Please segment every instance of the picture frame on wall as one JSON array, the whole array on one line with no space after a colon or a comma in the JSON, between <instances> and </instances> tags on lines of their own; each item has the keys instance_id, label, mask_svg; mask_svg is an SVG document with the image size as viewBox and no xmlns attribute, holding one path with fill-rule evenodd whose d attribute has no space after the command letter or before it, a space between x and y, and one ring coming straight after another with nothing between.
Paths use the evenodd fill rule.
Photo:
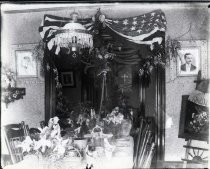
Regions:
<instances>
[{"instance_id":1,"label":"picture frame on wall","mask_svg":"<svg viewBox=\"0 0 210 169\"><path fill-rule=\"evenodd\" d=\"M63 87L72 87L72 88L76 87L75 75L74 71L70 70L68 71L62 71L61 74L61 82Z\"/></svg>"},{"instance_id":2,"label":"picture frame on wall","mask_svg":"<svg viewBox=\"0 0 210 169\"><path fill-rule=\"evenodd\" d=\"M180 76L197 76L200 69L204 76L205 76L207 69L205 63L207 60L207 42L205 41L197 40L195 41L180 41L181 47L181 48L178 52L179 57L177 59L177 75Z\"/></svg>"},{"instance_id":3,"label":"picture frame on wall","mask_svg":"<svg viewBox=\"0 0 210 169\"><path fill-rule=\"evenodd\" d=\"M12 45L12 57L15 58L16 74L18 79L19 78L34 78L38 77L38 65L36 57L33 56L33 52L35 48L36 44L21 44L19 45Z\"/></svg>"},{"instance_id":4,"label":"picture frame on wall","mask_svg":"<svg viewBox=\"0 0 210 169\"><path fill-rule=\"evenodd\" d=\"M17 73L17 77L37 77L37 64L36 59L32 56L33 52L30 50L18 50L14 53L16 53L16 63Z\"/></svg>"}]
</instances>

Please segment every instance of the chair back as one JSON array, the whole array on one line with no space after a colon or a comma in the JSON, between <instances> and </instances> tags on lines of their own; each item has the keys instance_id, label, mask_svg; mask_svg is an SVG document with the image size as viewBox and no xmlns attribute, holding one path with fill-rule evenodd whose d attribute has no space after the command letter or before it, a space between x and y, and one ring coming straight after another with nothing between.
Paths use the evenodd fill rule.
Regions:
<instances>
[{"instance_id":1,"label":"chair back","mask_svg":"<svg viewBox=\"0 0 210 169\"><path fill-rule=\"evenodd\" d=\"M10 154L11 158L13 164L23 160L23 156L22 149L23 148L19 147L20 144L25 138L29 133L28 130L28 126L26 125L25 124L23 120L20 124L10 124L3 126L4 135L7 146Z\"/></svg>"}]
</instances>

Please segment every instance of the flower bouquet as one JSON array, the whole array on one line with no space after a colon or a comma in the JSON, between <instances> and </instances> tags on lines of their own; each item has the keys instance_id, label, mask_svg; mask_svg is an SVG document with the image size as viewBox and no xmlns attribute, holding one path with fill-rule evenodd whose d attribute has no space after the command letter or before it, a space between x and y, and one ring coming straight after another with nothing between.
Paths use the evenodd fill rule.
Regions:
<instances>
[{"instance_id":1,"label":"flower bouquet","mask_svg":"<svg viewBox=\"0 0 210 169\"><path fill-rule=\"evenodd\" d=\"M194 132L198 133L203 130L206 130L208 127L208 120L209 118L207 112L200 110L198 114L193 113L192 115L192 119L189 124L190 130L191 128Z\"/></svg>"},{"instance_id":2,"label":"flower bouquet","mask_svg":"<svg viewBox=\"0 0 210 169\"><path fill-rule=\"evenodd\" d=\"M23 95L25 95L25 89L21 88L17 88L15 87L16 85L15 72L11 70L11 69L6 66L3 66L2 69L2 76L1 80L2 94L1 98L4 103L6 103L6 107L10 102L14 102L16 100L23 98Z\"/></svg>"},{"instance_id":3,"label":"flower bouquet","mask_svg":"<svg viewBox=\"0 0 210 169\"><path fill-rule=\"evenodd\" d=\"M112 111L111 113L107 114L106 118L102 119L104 120L104 133L112 133L115 137L119 137L120 136L121 124L124 118L124 115L120 112L119 111L119 107L115 107Z\"/></svg>"},{"instance_id":4,"label":"flower bouquet","mask_svg":"<svg viewBox=\"0 0 210 169\"><path fill-rule=\"evenodd\" d=\"M74 157L81 157L81 156L78 150L73 147L71 138L67 138L61 137L61 133L59 123L58 124L59 119L58 117L54 117L49 120L48 125L43 128L44 129L40 129L39 128L40 132L36 138L32 137L32 135L26 137L24 141L21 143L20 147L22 147L23 153L28 154L30 154L38 156L39 162L43 167L43 163L47 164L45 165L50 165L56 162L57 164L55 165L62 164L63 159Z\"/></svg>"}]
</instances>

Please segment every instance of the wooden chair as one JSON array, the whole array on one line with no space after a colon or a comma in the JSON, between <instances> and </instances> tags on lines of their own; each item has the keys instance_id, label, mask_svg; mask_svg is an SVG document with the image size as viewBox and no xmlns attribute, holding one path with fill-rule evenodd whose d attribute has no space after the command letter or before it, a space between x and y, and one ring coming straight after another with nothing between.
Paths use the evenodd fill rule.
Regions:
<instances>
[{"instance_id":1,"label":"wooden chair","mask_svg":"<svg viewBox=\"0 0 210 169\"><path fill-rule=\"evenodd\" d=\"M20 124L11 124L3 126L3 132L8 149L13 164L23 160L22 148L17 146L25 139L23 138L29 134L28 130L28 126L26 125L25 124L23 120Z\"/></svg>"}]
</instances>

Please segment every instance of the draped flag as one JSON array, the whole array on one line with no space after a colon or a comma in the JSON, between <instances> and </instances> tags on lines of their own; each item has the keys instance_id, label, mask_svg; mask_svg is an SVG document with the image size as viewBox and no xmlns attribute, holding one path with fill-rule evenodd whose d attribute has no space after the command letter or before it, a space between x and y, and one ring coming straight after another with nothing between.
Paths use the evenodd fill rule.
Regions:
<instances>
[{"instance_id":1,"label":"draped flag","mask_svg":"<svg viewBox=\"0 0 210 169\"><path fill-rule=\"evenodd\" d=\"M121 19L105 19L105 23L112 31L132 42L139 44L146 44L150 45L154 43L155 42L161 43L164 37L156 36L158 31L162 32L166 32L166 21L165 14L160 10L155 10L155 11L141 15L134 17L125 18Z\"/></svg>"},{"instance_id":2,"label":"draped flag","mask_svg":"<svg viewBox=\"0 0 210 169\"><path fill-rule=\"evenodd\" d=\"M156 42L161 45L163 39L164 34L159 32L165 32L166 30L166 21L165 14L160 10L156 10L145 14L133 17L124 18L116 19L111 19L105 18L103 21L104 23L107 27L109 29L113 32L126 39L137 44L141 44L150 45L151 49L152 49L153 44ZM39 29L40 34L44 42L47 42L48 49L53 49L51 48L55 45L53 37L54 38L55 37L57 29L58 30L62 30L62 27L66 25L67 23L72 22L70 18L61 17L49 15L45 15L42 23ZM78 20L78 22L82 24L88 31L90 31L94 30L94 22L91 17L86 19ZM99 15L99 19L100 21L100 17Z\"/></svg>"}]
</instances>

